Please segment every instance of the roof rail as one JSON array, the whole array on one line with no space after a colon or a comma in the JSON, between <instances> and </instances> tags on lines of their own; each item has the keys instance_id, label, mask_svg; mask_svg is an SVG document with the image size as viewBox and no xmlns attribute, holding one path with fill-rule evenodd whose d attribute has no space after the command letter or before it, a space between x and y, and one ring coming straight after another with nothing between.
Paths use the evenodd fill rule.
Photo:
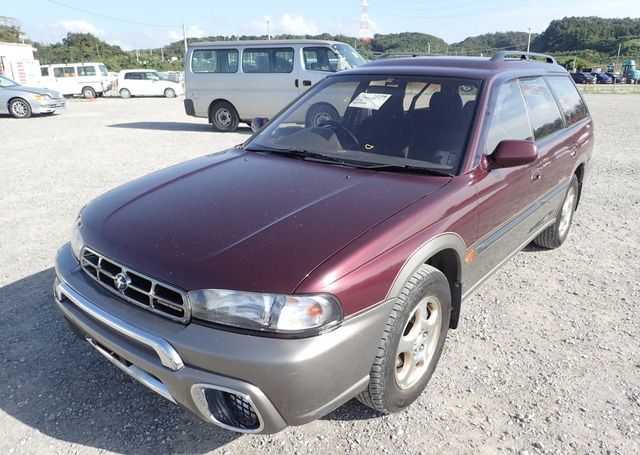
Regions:
<instances>
[{"instance_id":1,"label":"roof rail","mask_svg":"<svg viewBox=\"0 0 640 455\"><path fill-rule=\"evenodd\" d=\"M375 59L380 59L401 58L415 57L428 56L434 56L434 54L425 52L398 51L393 51L391 52L382 53L375 55L374 53Z\"/></svg>"},{"instance_id":2,"label":"roof rail","mask_svg":"<svg viewBox=\"0 0 640 455\"><path fill-rule=\"evenodd\" d=\"M545 63L557 64L555 58L551 56L546 54L530 52L518 51L499 51L492 56L490 60L493 61L521 60L536 60L531 57L538 57L544 59Z\"/></svg>"}]
</instances>

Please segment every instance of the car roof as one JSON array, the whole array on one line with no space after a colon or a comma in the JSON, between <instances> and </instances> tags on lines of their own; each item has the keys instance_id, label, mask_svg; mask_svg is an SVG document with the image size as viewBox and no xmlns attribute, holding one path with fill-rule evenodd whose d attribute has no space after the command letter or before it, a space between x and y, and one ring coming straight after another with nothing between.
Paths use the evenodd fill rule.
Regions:
<instances>
[{"instance_id":1,"label":"car roof","mask_svg":"<svg viewBox=\"0 0 640 455\"><path fill-rule=\"evenodd\" d=\"M118 73L122 73L122 74L130 72L157 72L157 70L149 68L142 68L138 69L130 69L122 70Z\"/></svg>"},{"instance_id":2,"label":"car roof","mask_svg":"<svg viewBox=\"0 0 640 455\"><path fill-rule=\"evenodd\" d=\"M488 58L474 57L431 56L429 57L417 57L375 60L343 73L336 73L336 77L342 74L367 74L422 75L445 76L475 79L489 79L507 73L516 77L550 74L568 74L565 68L554 63L549 63L532 60L519 60L521 59L495 61Z\"/></svg>"},{"instance_id":3,"label":"car roof","mask_svg":"<svg viewBox=\"0 0 640 455\"><path fill-rule=\"evenodd\" d=\"M43 67L64 66L75 66L96 65L104 65L104 63L100 62L69 62L67 63L60 63L44 64L39 66Z\"/></svg>"},{"instance_id":4,"label":"car roof","mask_svg":"<svg viewBox=\"0 0 640 455\"><path fill-rule=\"evenodd\" d=\"M203 42L189 43L189 47L208 47L212 46L235 47L254 47L277 46L298 44L313 45L342 44L346 44L341 42L329 40L298 39L296 40L252 40L230 41L219 41Z\"/></svg>"}]
</instances>

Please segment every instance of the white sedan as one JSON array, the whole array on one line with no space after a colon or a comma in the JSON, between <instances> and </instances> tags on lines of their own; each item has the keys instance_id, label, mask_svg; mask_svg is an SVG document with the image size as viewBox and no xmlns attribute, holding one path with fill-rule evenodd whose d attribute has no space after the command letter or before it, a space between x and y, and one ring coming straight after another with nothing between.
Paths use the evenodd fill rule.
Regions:
<instances>
[{"instance_id":1,"label":"white sedan","mask_svg":"<svg viewBox=\"0 0 640 455\"><path fill-rule=\"evenodd\" d=\"M125 70L119 72L117 82L119 95L123 98L129 98L132 96L163 96L172 98L185 92L181 84L171 81L162 79L157 71L148 69L131 69Z\"/></svg>"}]
</instances>

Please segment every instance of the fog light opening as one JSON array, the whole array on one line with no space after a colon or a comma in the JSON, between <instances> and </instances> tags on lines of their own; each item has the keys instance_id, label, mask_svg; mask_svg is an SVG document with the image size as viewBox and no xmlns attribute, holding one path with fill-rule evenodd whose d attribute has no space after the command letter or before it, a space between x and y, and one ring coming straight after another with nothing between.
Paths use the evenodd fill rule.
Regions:
<instances>
[{"instance_id":1,"label":"fog light opening","mask_svg":"<svg viewBox=\"0 0 640 455\"><path fill-rule=\"evenodd\" d=\"M221 387L201 384L197 384L192 387L192 395L199 410L213 423L224 428L239 432L254 433L261 431L263 427L263 421L257 409L248 395L232 390Z\"/></svg>"}]
</instances>

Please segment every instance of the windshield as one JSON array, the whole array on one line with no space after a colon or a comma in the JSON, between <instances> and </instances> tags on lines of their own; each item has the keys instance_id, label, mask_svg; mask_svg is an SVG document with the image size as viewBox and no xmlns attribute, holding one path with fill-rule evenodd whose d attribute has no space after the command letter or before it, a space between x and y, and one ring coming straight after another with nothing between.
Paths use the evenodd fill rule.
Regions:
<instances>
[{"instance_id":1,"label":"windshield","mask_svg":"<svg viewBox=\"0 0 640 455\"><path fill-rule=\"evenodd\" d=\"M108 72L106 66L102 64L99 65L99 69L102 76L108 76Z\"/></svg>"},{"instance_id":2,"label":"windshield","mask_svg":"<svg viewBox=\"0 0 640 455\"><path fill-rule=\"evenodd\" d=\"M456 174L462 162L482 82L477 80L441 77L392 77L365 75L347 75L328 78L310 91L270 123L245 146L250 151L304 151L316 158L324 156L334 161L338 159L344 164L363 167L378 165L426 169L448 174Z\"/></svg>"},{"instance_id":3,"label":"windshield","mask_svg":"<svg viewBox=\"0 0 640 455\"><path fill-rule=\"evenodd\" d=\"M334 44L333 47L346 61L349 67L350 68L354 68L363 64L367 62L365 60L352 46L345 44Z\"/></svg>"},{"instance_id":4,"label":"windshield","mask_svg":"<svg viewBox=\"0 0 640 455\"><path fill-rule=\"evenodd\" d=\"M10 79L3 76L0 76L0 87L10 87L19 86L20 84Z\"/></svg>"}]
</instances>

